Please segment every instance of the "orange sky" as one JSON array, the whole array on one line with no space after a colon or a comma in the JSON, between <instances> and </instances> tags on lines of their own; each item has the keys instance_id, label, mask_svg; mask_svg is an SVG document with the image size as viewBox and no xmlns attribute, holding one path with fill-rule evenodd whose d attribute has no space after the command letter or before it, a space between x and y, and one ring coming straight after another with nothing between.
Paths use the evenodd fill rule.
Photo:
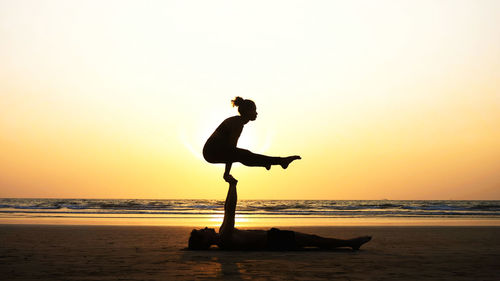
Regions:
<instances>
[{"instance_id":1,"label":"orange sky","mask_svg":"<svg viewBox=\"0 0 500 281\"><path fill-rule=\"evenodd\" d=\"M222 179L223 166L207 164L201 157L201 149L205 140L223 119L236 114L229 101L237 95L255 100L259 118L245 127L239 145L257 152L282 156L299 153L304 159L292 164L288 170L234 166L233 174L239 181L239 199L500 199L500 2L496 1L256 1L245 3L230 1L11 1L0 1L0 197L115 198L224 198L227 186Z\"/></svg>"}]
</instances>

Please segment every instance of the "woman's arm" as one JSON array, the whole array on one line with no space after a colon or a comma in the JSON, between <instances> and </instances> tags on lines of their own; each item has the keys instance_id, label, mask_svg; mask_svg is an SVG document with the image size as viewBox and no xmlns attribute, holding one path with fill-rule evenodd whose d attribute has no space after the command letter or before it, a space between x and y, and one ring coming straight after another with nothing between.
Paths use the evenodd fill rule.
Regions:
<instances>
[{"instance_id":1,"label":"woman's arm","mask_svg":"<svg viewBox=\"0 0 500 281\"><path fill-rule=\"evenodd\" d=\"M230 176L230 171L232 166L232 162L228 162L230 163L226 163L225 167L225 171L223 177L226 182L230 183L230 184L234 182L236 185L237 180L231 175Z\"/></svg>"}]
</instances>

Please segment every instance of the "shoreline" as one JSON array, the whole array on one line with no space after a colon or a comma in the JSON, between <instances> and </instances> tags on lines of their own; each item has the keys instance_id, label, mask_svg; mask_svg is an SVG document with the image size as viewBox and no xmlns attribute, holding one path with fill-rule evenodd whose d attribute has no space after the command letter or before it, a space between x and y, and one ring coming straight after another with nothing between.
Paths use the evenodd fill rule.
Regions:
<instances>
[{"instance_id":1,"label":"shoreline","mask_svg":"<svg viewBox=\"0 0 500 281\"><path fill-rule=\"evenodd\" d=\"M281 226L393 226L500 226L500 218L460 218L406 217L352 217L348 218L316 217L277 216L273 217L269 216L236 216L236 225L242 227ZM179 226L202 225L210 227L218 227L222 222L222 215L215 216L180 216L136 217L115 216L111 217L97 216L92 217L86 216L54 216L46 217L34 216L30 217L0 216L0 225L19 225L23 224L28 225L103 225L172 226Z\"/></svg>"}]
</instances>

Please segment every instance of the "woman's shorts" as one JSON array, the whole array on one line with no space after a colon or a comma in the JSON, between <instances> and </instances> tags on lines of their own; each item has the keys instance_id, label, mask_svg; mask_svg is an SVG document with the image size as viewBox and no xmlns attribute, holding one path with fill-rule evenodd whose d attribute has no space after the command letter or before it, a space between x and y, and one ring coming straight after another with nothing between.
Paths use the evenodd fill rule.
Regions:
<instances>
[{"instance_id":1,"label":"woman's shorts","mask_svg":"<svg viewBox=\"0 0 500 281\"><path fill-rule=\"evenodd\" d=\"M210 163L224 163L233 162L232 160L234 157L234 148L224 147L225 146L209 145L208 143L204 145L203 152L203 156L206 161Z\"/></svg>"}]
</instances>

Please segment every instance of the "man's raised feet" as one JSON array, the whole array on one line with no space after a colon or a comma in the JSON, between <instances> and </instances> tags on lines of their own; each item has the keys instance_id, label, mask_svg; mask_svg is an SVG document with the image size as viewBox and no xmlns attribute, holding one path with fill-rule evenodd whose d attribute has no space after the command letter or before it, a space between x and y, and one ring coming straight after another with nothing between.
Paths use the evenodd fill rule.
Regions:
<instances>
[{"instance_id":1,"label":"man's raised feet","mask_svg":"<svg viewBox=\"0 0 500 281\"><path fill-rule=\"evenodd\" d=\"M370 236L362 236L357 238L351 239L351 246L354 251L359 250L360 247L364 244L370 241L372 237Z\"/></svg>"},{"instance_id":2,"label":"man's raised feet","mask_svg":"<svg viewBox=\"0 0 500 281\"><path fill-rule=\"evenodd\" d=\"M224 174L223 178L224 178L225 181L231 184L236 184L238 182L232 175L228 174Z\"/></svg>"},{"instance_id":3,"label":"man's raised feet","mask_svg":"<svg viewBox=\"0 0 500 281\"><path fill-rule=\"evenodd\" d=\"M283 158L282 159L282 163L279 165L281 165L283 169L287 169L287 168L292 161L301 159L301 157L296 155L297 156L291 156Z\"/></svg>"}]
</instances>

